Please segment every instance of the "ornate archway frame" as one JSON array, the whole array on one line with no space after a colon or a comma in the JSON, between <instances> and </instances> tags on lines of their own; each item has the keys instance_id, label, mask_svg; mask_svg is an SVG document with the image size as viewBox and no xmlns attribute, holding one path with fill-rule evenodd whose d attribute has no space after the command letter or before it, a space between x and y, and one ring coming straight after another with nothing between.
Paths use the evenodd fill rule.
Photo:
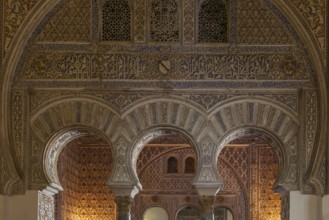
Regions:
<instances>
[{"instance_id":1,"label":"ornate archway frame","mask_svg":"<svg viewBox=\"0 0 329 220\"><path fill-rule=\"evenodd\" d=\"M38 3L32 10L28 17L22 23L12 41L10 49L13 52L6 54L3 65L3 69L4 77L3 77L1 102L2 104L1 112L4 117L2 117L1 129L3 132L3 137L2 150L5 156L7 168L11 177L4 190L6 194L10 194L15 193L15 185L23 183L22 169L21 171L17 161L17 157L11 150L12 146L10 143L10 112L7 106L10 106L10 99L12 92L11 87L15 70L22 53L27 42L33 32L41 21L51 9L55 7L59 0L52 0L50 1ZM303 18L294 8L291 4L292 3L275 0L273 2L277 7L288 19L293 25L300 36L304 44L310 55L315 71L317 74L319 84L318 88L319 90L320 115L321 120L322 122L319 131L319 137L315 149L312 153L312 161L309 163L310 165L305 172L304 177L310 180L311 183L317 185L320 181L317 175L320 173L321 167L321 163L314 163L314 161L320 161L325 153L325 148L327 141L328 121L328 117L326 113L328 108L328 96L326 74L325 61L314 36L312 34L308 27L305 27ZM323 190L316 187L316 191L320 194Z\"/></svg>"},{"instance_id":2,"label":"ornate archway frame","mask_svg":"<svg viewBox=\"0 0 329 220\"><path fill-rule=\"evenodd\" d=\"M102 139L106 140L106 137L98 131L92 128L86 128L88 127L83 128L83 126L79 126L75 127L69 127L64 129L57 133L49 140L44 153L43 160L43 164L44 172L46 176L49 183L45 190L49 195L56 194L60 191L63 191L58 175L57 163L59 156L62 151L67 145L70 142L75 139L92 134L102 137Z\"/></svg>"},{"instance_id":3,"label":"ornate archway frame","mask_svg":"<svg viewBox=\"0 0 329 220\"><path fill-rule=\"evenodd\" d=\"M108 143L111 147L112 152L114 153L113 146L110 139L110 135L115 129L120 120L118 113L108 106L103 103L84 97L63 97L50 103L47 103L38 109L31 117L32 139L38 144L33 144L34 154L32 153L33 160L30 167L30 172L36 176L40 177L41 181L36 183L32 177L29 184L33 188L39 189L47 187L55 192L62 189L57 174L57 159L63 147L72 140L91 133L100 137Z\"/></svg>"},{"instance_id":4,"label":"ornate archway frame","mask_svg":"<svg viewBox=\"0 0 329 220\"><path fill-rule=\"evenodd\" d=\"M216 143L216 150L214 158L216 162L220 152L227 143L239 137L248 136L253 134L265 140L273 147L277 154L280 166L279 175L276 185L280 186L288 190L295 190L299 189L299 183L298 162L297 158L300 153L298 145L299 135L298 137L299 125L299 120L296 113L286 107L262 98L252 98L245 96L247 97L242 97L230 99L223 103L212 111L209 116L214 128L220 134L220 137Z\"/></svg>"}]
</instances>

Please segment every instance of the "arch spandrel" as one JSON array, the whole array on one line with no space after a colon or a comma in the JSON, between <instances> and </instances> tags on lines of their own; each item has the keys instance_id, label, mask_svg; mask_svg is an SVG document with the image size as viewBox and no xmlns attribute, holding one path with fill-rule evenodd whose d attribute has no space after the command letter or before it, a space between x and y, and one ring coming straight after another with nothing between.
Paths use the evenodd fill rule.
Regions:
<instances>
[{"instance_id":1,"label":"arch spandrel","mask_svg":"<svg viewBox=\"0 0 329 220\"><path fill-rule=\"evenodd\" d=\"M31 134L31 155L31 169L32 177L30 181L30 187L39 189L47 186L47 179L53 188L61 190L60 185L56 176L56 161L62 147L71 140L86 134L82 131L88 130L96 133L103 137L111 143L110 138L120 121L120 119L117 113L107 106L100 102L83 98L73 98L55 102L51 105L46 105L37 111L32 115L30 123L32 131ZM44 175L42 170L46 173Z\"/></svg>"},{"instance_id":2,"label":"arch spandrel","mask_svg":"<svg viewBox=\"0 0 329 220\"><path fill-rule=\"evenodd\" d=\"M277 155L279 164L279 171L274 188L279 190L281 186L286 190L298 190L300 186L299 179L298 162L297 158L298 152L298 146L297 144L298 136L296 131L291 138L287 143L283 142L281 138L272 132L267 129L261 127L251 126L247 126L245 127L241 127L230 130L226 135L221 138L217 145L215 156L213 158L217 160L219 154L226 144L236 139L243 137L257 137L263 140L269 144L273 148Z\"/></svg>"},{"instance_id":3,"label":"arch spandrel","mask_svg":"<svg viewBox=\"0 0 329 220\"><path fill-rule=\"evenodd\" d=\"M82 98L72 98L65 100L59 100L48 105L41 109L33 115L32 114L30 123L33 131L41 140L45 141L49 139L52 134L61 129L68 126L80 125L85 126L89 126L94 128L103 132L109 136L114 133L115 127L120 121L119 114L107 106L103 103L88 99Z\"/></svg>"},{"instance_id":4,"label":"arch spandrel","mask_svg":"<svg viewBox=\"0 0 329 220\"><path fill-rule=\"evenodd\" d=\"M279 136L283 143L287 143L297 131L299 123L297 119L297 115L290 112L279 106L272 103L259 100L251 99L240 99L220 106L212 112L210 116L210 120L219 136L223 136L229 131L233 129L245 126L253 126L263 128Z\"/></svg>"},{"instance_id":5,"label":"arch spandrel","mask_svg":"<svg viewBox=\"0 0 329 220\"><path fill-rule=\"evenodd\" d=\"M157 96L149 98L145 101L138 104L131 108L123 114L122 119L123 123L118 131L125 131L129 139L131 140L141 132L152 127L160 126L172 126L183 130L192 135L197 141L204 133L207 126L207 119L206 114L199 106L181 98L177 99L171 98L163 98Z\"/></svg>"}]
</instances>

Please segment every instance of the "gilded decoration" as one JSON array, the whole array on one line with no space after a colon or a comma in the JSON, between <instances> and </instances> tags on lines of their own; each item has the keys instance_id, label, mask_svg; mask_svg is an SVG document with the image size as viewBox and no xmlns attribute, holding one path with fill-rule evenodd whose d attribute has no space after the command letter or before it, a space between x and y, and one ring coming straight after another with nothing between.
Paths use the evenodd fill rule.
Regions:
<instances>
[{"instance_id":1,"label":"gilded decoration","mask_svg":"<svg viewBox=\"0 0 329 220\"><path fill-rule=\"evenodd\" d=\"M48 42L74 42L78 41L82 42L91 41L91 0L69 0L66 6L57 13L48 23L44 28L38 37L37 41Z\"/></svg>"},{"instance_id":2,"label":"gilded decoration","mask_svg":"<svg viewBox=\"0 0 329 220\"><path fill-rule=\"evenodd\" d=\"M34 6L35 5L36 5L39 0L4 0L4 10L0 13L4 13L4 50L7 51L16 32L20 26L23 21L29 13Z\"/></svg>"},{"instance_id":3,"label":"gilded decoration","mask_svg":"<svg viewBox=\"0 0 329 220\"><path fill-rule=\"evenodd\" d=\"M325 12L326 6L326 1L324 0L307 0L309 1L301 0L291 0L291 1L303 16L307 22L313 33L318 40L321 49L324 54L325 52L326 47L325 43L326 27L325 28L326 10Z\"/></svg>"}]
</instances>

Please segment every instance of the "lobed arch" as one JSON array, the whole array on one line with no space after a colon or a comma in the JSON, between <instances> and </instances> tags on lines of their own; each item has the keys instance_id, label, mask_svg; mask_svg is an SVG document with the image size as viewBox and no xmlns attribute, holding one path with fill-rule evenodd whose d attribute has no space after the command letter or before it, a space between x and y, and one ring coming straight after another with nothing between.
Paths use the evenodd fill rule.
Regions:
<instances>
[{"instance_id":1,"label":"lobed arch","mask_svg":"<svg viewBox=\"0 0 329 220\"><path fill-rule=\"evenodd\" d=\"M75 126L71 127L67 127L59 131L54 135L50 139L45 145L44 154L42 159L43 163L42 164L44 172L48 182L46 189L45 189L48 193L53 194L63 190L58 175L57 164L58 158L61 152L66 145L73 140L84 136L91 135L91 134L100 137L108 143L110 143L108 137L104 133L100 131L90 127L80 126ZM113 152L112 147L111 150Z\"/></svg>"},{"instance_id":2,"label":"lobed arch","mask_svg":"<svg viewBox=\"0 0 329 220\"><path fill-rule=\"evenodd\" d=\"M252 126L242 127L233 129L221 138L217 146L216 152L215 154L217 159L222 149L223 149L226 144L235 139L245 137L257 137L263 140L269 144L273 148L276 153L278 159L279 165L279 169L278 176L275 183L273 187L277 190L280 190L280 188L284 188L286 190L296 190L299 188L298 181L297 162L296 157L297 151L296 138L292 139L291 142L294 142L294 145L289 145L284 143L278 136L274 134L270 131L260 127ZM294 154L292 154L291 148L295 149L294 150Z\"/></svg>"},{"instance_id":3,"label":"lobed arch","mask_svg":"<svg viewBox=\"0 0 329 220\"><path fill-rule=\"evenodd\" d=\"M31 114L31 118L35 118L38 115L47 110L47 109L60 104L64 102L74 101L83 102L89 102L96 103L101 106L110 110L114 113L119 116L120 114L120 109L111 103L107 102L103 99L98 97L86 94L80 94L80 92L77 93L71 92L68 94L61 94L44 101L37 106L32 106L30 116Z\"/></svg>"},{"instance_id":4,"label":"lobed arch","mask_svg":"<svg viewBox=\"0 0 329 220\"><path fill-rule=\"evenodd\" d=\"M60 2L59 0L52 0L50 1L38 3L28 17L24 21L18 30L12 42L11 48L13 52L6 54L3 67L4 77L2 89L2 95L1 100L3 104L1 109L3 117L2 119L2 126L1 130L4 131L3 146L5 156L6 154L7 161L12 178L16 177L18 179L23 178L19 176L16 170L12 153L10 148L9 139L10 122L9 117L10 112L7 108L10 104L11 87L14 73L18 62L29 38L40 22L56 4ZM292 23L311 54L311 59L318 77L319 87L320 92L321 118L322 121L327 122L328 118L326 109L328 108L327 103L327 97L326 76L324 68L324 64L322 56L319 51L318 46L314 41L314 37L312 36L310 31L306 30L301 21L301 19L296 18L296 12L290 7L292 7L289 3L275 0L274 3L279 9L288 19ZM310 175L312 179L316 173L319 173L321 164L317 163L311 163L320 159L324 154L325 150L328 126L327 123L322 123L321 127L319 130L319 149L313 152L314 157L310 163L312 167L310 167Z\"/></svg>"},{"instance_id":5,"label":"lobed arch","mask_svg":"<svg viewBox=\"0 0 329 220\"><path fill-rule=\"evenodd\" d=\"M122 115L122 125L117 131L121 133L123 132L128 141L132 141L138 134L150 128L158 126L172 126L183 130L190 134L198 140L205 132L207 124L207 117L205 112L197 105L183 99L165 98L158 96L152 96L142 101L127 109ZM120 136L116 134L115 136Z\"/></svg>"},{"instance_id":6,"label":"lobed arch","mask_svg":"<svg viewBox=\"0 0 329 220\"><path fill-rule=\"evenodd\" d=\"M216 108L210 114L209 118L213 127L220 137L216 143L216 150L213 159L213 163L216 163L219 154L225 145L235 138L245 136L249 136L253 134L263 139L271 144L274 148L279 158L280 169L280 177L277 181L277 185L281 185L290 189L296 189L298 184L297 171L298 168L297 163L298 148L297 144L298 136L299 122L296 114L288 109L275 103L271 103L266 100L246 98L238 99L229 100Z\"/></svg>"},{"instance_id":7,"label":"lobed arch","mask_svg":"<svg viewBox=\"0 0 329 220\"><path fill-rule=\"evenodd\" d=\"M129 105L122 110L122 117L126 117L126 115L134 111L139 108L150 104L155 102L159 104L163 103L183 105L186 107L191 108L198 112L205 117L207 115L204 108L198 104L192 101L177 95L171 94L169 95L154 95L143 98L139 100L137 100L130 105Z\"/></svg>"},{"instance_id":8,"label":"lobed arch","mask_svg":"<svg viewBox=\"0 0 329 220\"><path fill-rule=\"evenodd\" d=\"M31 116L30 124L32 129L39 139L45 142L47 140L56 132L68 126L79 125L91 127L97 130L104 132L107 136L111 136L116 128L116 127L120 122L120 117L118 113L103 103L89 99L85 98L69 98L71 99L58 100L49 105L45 106Z\"/></svg>"},{"instance_id":9,"label":"lobed arch","mask_svg":"<svg viewBox=\"0 0 329 220\"><path fill-rule=\"evenodd\" d=\"M32 130L31 135L37 139L38 144L37 150L39 153L33 156L39 162L36 166L34 172L38 172L41 177L44 173L46 178L43 181L47 179L48 183L37 183L42 186L50 186L49 190L54 190L55 192L62 189L57 176L56 166L57 158L63 146L70 141L78 137L86 135L88 131L101 137L105 140L113 147L110 138L120 121L119 114L107 106L103 103L85 98L69 98L62 100L58 99L50 105L46 104L36 111L31 116L30 125ZM31 184L33 185L33 179Z\"/></svg>"},{"instance_id":10,"label":"lobed arch","mask_svg":"<svg viewBox=\"0 0 329 220\"><path fill-rule=\"evenodd\" d=\"M293 119L293 120L298 121L298 114L297 110L294 110L288 106L278 101L268 97L257 95L251 95L247 94L249 95L242 95L229 98L223 101L218 103L212 107L209 111L210 116L214 114L218 111L218 109L224 108L229 106L233 103L242 103L246 102L251 103L261 103L261 104L274 106L279 110L283 112Z\"/></svg>"},{"instance_id":11,"label":"lobed arch","mask_svg":"<svg viewBox=\"0 0 329 220\"><path fill-rule=\"evenodd\" d=\"M129 167L132 173L134 180L135 184L141 187L141 185L138 177L137 168L137 160L140 153L146 144L155 139L160 137L177 135L181 137L187 141L194 150L196 155L196 160L199 161L198 159L200 154L197 144L191 134L184 130L176 127L170 126L157 126L147 129L139 134L132 143L131 148L127 153L128 154L126 158L129 162Z\"/></svg>"},{"instance_id":12,"label":"lobed arch","mask_svg":"<svg viewBox=\"0 0 329 220\"><path fill-rule=\"evenodd\" d=\"M219 106L210 113L209 118L214 128L219 135L221 137L227 134L230 130L245 126L251 126L263 128L278 136L283 143L287 143L297 132L299 123L297 115L283 107L260 99L243 98L241 99L234 99L226 102Z\"/></svg>"}]
</instances>

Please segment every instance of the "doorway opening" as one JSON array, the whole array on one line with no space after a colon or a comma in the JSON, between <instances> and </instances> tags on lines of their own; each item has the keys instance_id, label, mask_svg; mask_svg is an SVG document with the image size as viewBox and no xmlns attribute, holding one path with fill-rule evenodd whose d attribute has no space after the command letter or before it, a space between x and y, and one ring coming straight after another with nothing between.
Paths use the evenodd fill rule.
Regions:
<instances>
[{"instance_id":1,"label":"doorway opening","mask_svg":"<svg viewBox=\"0 0 329 220\"><path fill-rule=\"evenodd\" d=\"M232 218L242 220L247 219L260 220L264 219L269 220L277 220L281 219L281 195L273 189L279 173L279 161L276 153L272 146L262 139L255 137L243 137L234 140L227 144L222 150L219 155L217 165L219 173L224 183L224 188L217 194L215 206L222 207L227 207L231 212ZM228 217L223 219L229 219Z\"/></svg>"},{"instance_id":2,"label":"doorway opening","mask_svg":"<svg viewBox=\"0 0 329 220\"><path fill-rule=\"evenodd\" d=\"M115 199L115 195L111 191L108 185L108 181L112 170L112 156L111 147L102 139L96 135L84 135L86 136L79 137L69 142L62 150L58 158L57 166L58 178L64 191L59 192L55 197L55 215L57 220L64 219L73 219L88 220L92 219L103 220L116 220L117 218Z\"/></svg>"},{"instance_id":3,"label":"doorway opening","mask_svg":"<svg viewBox=\"0 0 329 220\"><path fill-rule=\"evenodd\" d=\"M144 211L151 207L161 207L168 211L168 219L176 219L176 213L184 206L198 205L198 195L196 191L192 186L192 183L195 177L197 165L197 155L191 143L183 136L175 132L171 132L171 134L158 137L152 140L144 146L138 157L136 166L139 179L143 189L135 196L132 208L132 219L141 220L146 220L143 216Z\"/></svg>"}]
</instances>

